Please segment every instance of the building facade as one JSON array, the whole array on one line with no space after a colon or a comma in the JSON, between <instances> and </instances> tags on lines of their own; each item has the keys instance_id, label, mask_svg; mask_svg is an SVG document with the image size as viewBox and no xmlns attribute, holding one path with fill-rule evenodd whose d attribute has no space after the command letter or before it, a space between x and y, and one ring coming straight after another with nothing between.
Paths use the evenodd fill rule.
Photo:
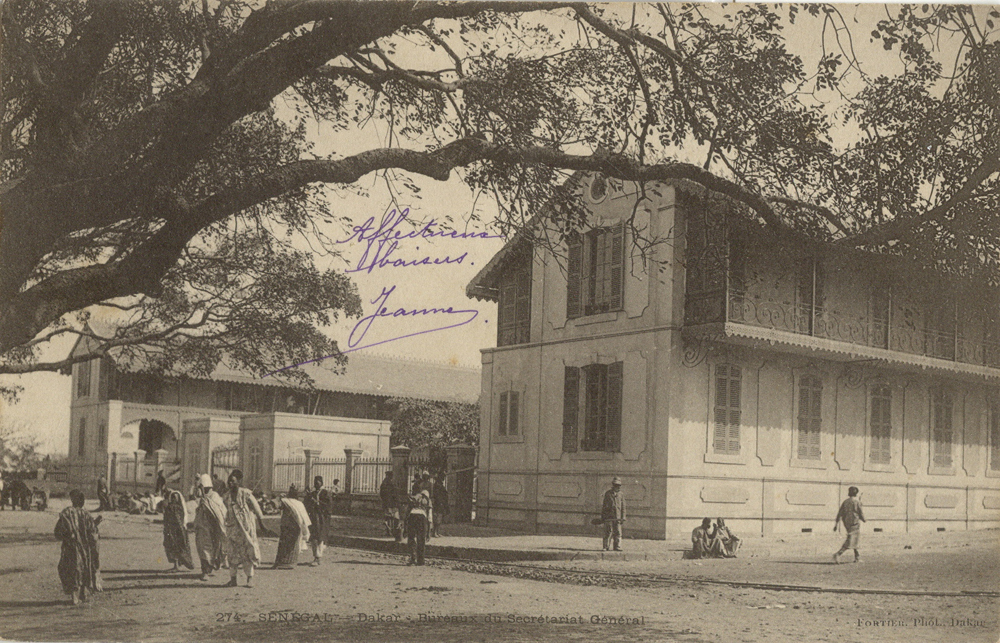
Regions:
<instances>
[{"instance_id":1,"label":"building facade","mask_svg":"<svg viewBox=\"0 0 1000 643\"><path fill-rule=\"evenodd\" d=\"M580 188L591 215L585 228L556 247L521 236L511 241L469 284L468 295L498 302L498 346L484 351L477 515L490 523L546 532L591 533L590 519L599 514L601 496L615 474L624 478L632 535L655 538L689 532L704 516L721 517L743 533L797 532L829 527L849 485L860 486L870 524L884 531L968 529L1000 525L1000 348L997 292L915 269L891 258L844 250L832 244L787 241L758 226L735 205L688 183L661 185L636 208L636 197L601 177L581 177ZM545 221L538 221L536 239L545 237Z\"/></svg>"},{"instance_id":2,"label":"building facade","mask_svg":"<svg viewBox=\"0 0 1000 643\"><path fill-rule=\"evenodd\" d=\"M401 397L446 401L476 402L479 394L479 369L375 355L352 354L342 373L318 363L304 367L314 381L314 391L290 388L274 378L261 379L220 365L208 378L158 377L124 367L106 356L73 365L68 468L69 485L90 488L103 473L109 481L128 481L132 487L151 487L161 469L173 483L190 484L195 474L210 471L213 451L226 445L236 446L251 482L269 490L274 461L298 457L308 450L313 457L343 457L346 448L363 458L389 458L390 398ZM74 354L85 354L90 350L84 338L74 349Z\"/></svg>"}]
</instances>

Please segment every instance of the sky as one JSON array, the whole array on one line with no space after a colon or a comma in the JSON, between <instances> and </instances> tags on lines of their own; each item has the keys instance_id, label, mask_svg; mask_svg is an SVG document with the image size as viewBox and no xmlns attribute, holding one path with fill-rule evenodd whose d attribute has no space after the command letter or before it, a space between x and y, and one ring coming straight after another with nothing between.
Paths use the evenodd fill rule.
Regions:
<instances>
[{"instance_id":1,"label":"sky","mask_svg":"<svg viewBox=\"0 0 1000 643\"><path fill-rule=\"evenodd\" d=\"M450 308L467 312L445 316L449 324L465 323L450 329L426 332L442 325L439 316L375 319L362 338L350 334L357 320L340 323L330 331L344 351L354 346L376 353L474 366L480 363L480 349L496 346L496 304L467 298L464 291L467 284L503 245L503 239L434 239L402 240L391 258L412 261L427 257L450 260L446 265L380 268L352 273L367 315L383 305L390 309ZM447 222L444 229L493 233L481 223L468 223L473 214L486 223L496 216L496 205L487 197L475 194L455 177L443 183L424 177L409 177L420 189L418 196L396 203L381 178L369 174L358 182L367 196L329 194L335 214L348 216L358 227L371 217L376 228L389 211L409 208L409 220L415 223ZM8 405L0 400L0 423L39 438L44 452L66 453L69 427L70 377L42 372L18 378L0 378L1 382L21 385L24 389L17 404ZM839 6L852 32L854 49L870 76L898 68L896 53L887 53L861 26L885 10L879 6ZM385 133L374 126L346 138L324 125L312 124L310 132L318 158L333 152L341 156L385 144ZM808 69L819 57L815 24L804 17L788 29L789 49L802 55ZM346 270L357 267L369 245L365 241L348 240L351 231L329 230L333 239L344 240L341 259L320 261L320 266ZM834 105L838 98L831 91L816 98ZM399 225L401 231L414 230L414 226ZM732 10L719 6L713 9L722 12Z\"/></svg>"}]
</instances>

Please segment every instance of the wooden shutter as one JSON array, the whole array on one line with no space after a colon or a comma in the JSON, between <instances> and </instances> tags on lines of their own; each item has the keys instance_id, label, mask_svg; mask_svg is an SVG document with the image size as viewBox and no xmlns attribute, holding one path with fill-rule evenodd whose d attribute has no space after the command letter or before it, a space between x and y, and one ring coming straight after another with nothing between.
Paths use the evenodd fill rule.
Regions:
<instances>
[{"instance_id":1,"label":"wooden shutter","mask_svg":"<svg viewBox=\"0 0 1000 643\"><path fill-rule=\"evenodd\" d=\"M606 438L607 450L611 452L619 452L621 448L621 435L623 400L623 362L616 362L609 365L607 371L607 392L606 396L607 404L606 414L607 424Z\"/></svg>"},{"instance_id":2,"label":"wooden shutter","mask_svg":"<svg viewBox=\"0 0 1000 643\"><path fill-rule=\"evenodd\" d=\"M714 419L715 423L713 437L713 449L716 453L738 455L740 451L741 405L741 371L738 366L730 365L717 365L716 370L716 389Z\"/></svg>"},{"instance_id":3,"label":"wooden shutter","mask_svg":"<svg viewBox=\"0 0 1000 643\"><path fill-rule=\"evenodd\" d=\"M516 321L516 304L517 294L516 290L517 280L507 278L500 284L499 293L498 316L498 333L497 346L504 346L516 343L515 335Z\"/></svg>"},{"instance_id":4,"label":"wooden shutter","mask_svg":"<svg viewBox=\"0 0 1000 643\"><path fill-rule=\"evenodd\" d=\"M507 426L508 434L512 436L519 434L519 392L510 392L508 399L508 407L509 411L508 416L509 417Z\"/></svg>"},{"instance_id":5,"label":"wooden shutter","mask_svg":"<svg viewBox=\"0 0 1000 643\"><path fill-rule=\"evenodd\" d=\"M728 399L728 365L718 365L716 369L716 388L714 421L713 448L716 453L724 453L726 449L728 413L727 403Z\"/></svg>"},{"instance_id":6,"label":"wooden shutter","mask_svg":"<svg viewBox=\"0 0 1000 643\"><path fill-rule=\"evenodd\" d=\"M582 235L573 232L567 239L568 246L567 269L567 319L579 318L582 314L582 283L583 255L583 242Z\"/></svg>"},{"instance_id":7,"label":"wooden shutter","mask_svg":"<svg viewBox=\"0 0 1000 643\"><path fill-rule=\"evenodd\" d=\"M1000 403L994 401L990 406L990 432L989 436L990 444L990 462L989 466L991 470L996 471L1000 470Z\"/></svg>"},{"instance_id":8,"label":"wooden shutter","mask_svg":"<svg viewBox=\"0 0 1000 643\"><path fill-rule=\"evenodd\" d=\"M507 435L508 425L508 392L502 392L499 396L498 434L502 436Z\"/></svg>"},{"instance_id":9,"label":"wooden shutter","mask_svg":"<svg viewBox=\"0 0 1000 643\"><path fill-rule=\"evenodd\" d=\"M614 311L623 309L624 266L625 224L622 222L613 227L608 233L612 235L611 244L610 291L610 310Z\"/></svg>"},{"instance_id":10,"label":"wooden shutter","mask_svg":"<svg viewBox=\"0 0 1000 643\"><path fill-rule=\"evenodd\" d=\"M574 453L578 451L578 426L580 382L580 369L576 367L565 367L564 374L564 403L563 426L563 452Z\"/></svg>"},{"instance_id":11,"label":"wooden shutter","mask_svg":"<svg viewBox=\"0 0 1000 643\"><path fill-rule=\"evenodd\" d=\"M529 253L525 258L523 264L519 269L516 275L516 298L514 306L514 343L525 343L530 341L530 317L531 295L531 257Z\"/></svg>"},{"instance_id":12,"label":"wooden shutter","mask_svg":"<svg viewBox=\"0 0 1000 643\"><path fill-rule=\"evenodd\" d=\"M798 457L804 459L821 459L821 407L822 385L819 379L811 376L803 376L800 380L798 445L797 449Z\"/></svg>"},{"instance_id":13,"label":"wooden shutter","mask_svg":"<svg viewBox=\"0 0 1000 643\"><path fill-rule=\"evenodd\" d=\"M741 405L741 371L739 367L730 365L729 393L729 408L727 444L727 452L732 455L738 455L740 451Z\"/></svg>"}]
</instances>

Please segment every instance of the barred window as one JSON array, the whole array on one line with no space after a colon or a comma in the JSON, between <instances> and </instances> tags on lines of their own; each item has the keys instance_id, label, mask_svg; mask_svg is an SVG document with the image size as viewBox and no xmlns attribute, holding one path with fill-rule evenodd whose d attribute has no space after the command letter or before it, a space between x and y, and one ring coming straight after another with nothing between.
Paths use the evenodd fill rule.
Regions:
<instances>
[{"instance_id":1,"label":"barred window","mask_svg":"<svg viewBox=\"0 0 1000 643\"><path fill-rule=\"evenodd\" d=\"M821 456L821 416L822 382L818 377L810 375L804 375L800 378L799 386L798 438L797 451L798 458L819 460Z\"/></svg>"},{"instance_id":2,"label":"barred window","mask_svg":"<svg viewBox=\"0 0 1000 643\"><path fill-rule=\"evenodd\" d=\"M869 429L870 436L869 460L874 463L889 463L891 459L891 388L886 385L878 385L873 388L871 394L871 403Z\"/></svg>"},{"instance_id":3,"label":"barred window","mask_svg":"<svg viewBox=\"0 0 1000 643\"><path fill-rule=\"evenodd\" d=\"M947 389L937 388L932 391L931 399L932 409L932 461L934 466L949 467L953 465L952 454L953 429L952 431L953 403L952 395Z\"/></svg>"},{"instance_id":4,"label":"barred window","mask_svg":"<svg viewBox=\"0 0 1000 643\"><path fill-rule=\"evenodd\" d=\"M736 455L740 454L741 396L741 369L734 365L723 364L716 366L716 381L714 415L714 425L713 448L716 454Z\"/></svg>"}]
</instances>

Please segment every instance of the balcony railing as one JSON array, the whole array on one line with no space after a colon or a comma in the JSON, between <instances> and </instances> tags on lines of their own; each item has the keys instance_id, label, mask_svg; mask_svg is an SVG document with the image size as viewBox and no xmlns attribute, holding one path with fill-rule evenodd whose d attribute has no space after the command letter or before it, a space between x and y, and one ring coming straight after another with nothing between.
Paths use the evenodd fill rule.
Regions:
<instances>
[{"instance_id":1,"label":"balcony railing","mask_svg":"<svg viewBox=\"0 0 1000 643\"><path fill-rule=\"evenodd\" d=\"M691 325L718 323L723 321L816 337L857 345L883 349L965 363L1000 368L1000 342L973 341L951 332L917 328L892 324L887 320L841 314L822 307L803 306L761 298L740 291L730 290L727 299L721 291L691 295L687 297L686 324Z\"/></svg>"}]
</instances>

